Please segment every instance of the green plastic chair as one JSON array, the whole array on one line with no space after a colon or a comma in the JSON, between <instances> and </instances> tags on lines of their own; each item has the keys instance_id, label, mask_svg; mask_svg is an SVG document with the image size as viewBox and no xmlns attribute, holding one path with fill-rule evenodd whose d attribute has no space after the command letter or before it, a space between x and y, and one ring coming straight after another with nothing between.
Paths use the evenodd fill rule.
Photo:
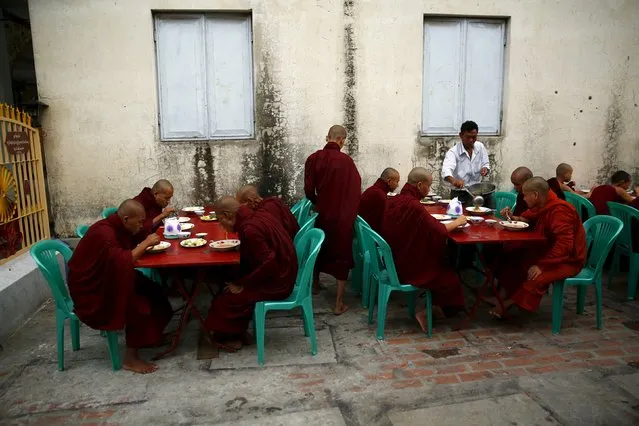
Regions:
<instances>
[{"instance_id":1,"label":"green plastic chair","mask_svg":"<svg viewBox=\"0 0 639 426\"><path fill-rule=\"evenodd\" d=\"M271 310L290 310L300 307L302 311L304 326L305 336L310 336L312 356L317 354L317 348L311 290L313 271L324 237L324 231L314 228L305 232L300 238L295 246L298 259L302 259L302 265L298 270L295 286L291 294L287 299L280 301L268 301L258 302L255 306L253 324L254 324L257 348L258 365L264 365L264 345L266 313Z\"/></svg>"},{"instance_id":2,"label":"green plastic chair","mask_svg":"<svg viewBox=\"0 0 639 426\"><path fill-rule=\"evenodd\" d=\"M291 210L293 214L296 218L301 228L310 217L312 204L307 198L303 198L292 207Z\"/></svg>"},{"instance_id":3,"label":"green plastic chair","mask_svg":"<svg viewBox=\"0 0 639 426\"><path fill-rule=\"evenodd\" d=\"M294 240L294 244L296 247L298 243L302 236L309 230L314 228L316 220L318 215L317 213L313 213L306 222L300 229L295 236ZM301 261L298 257L298 265L299 267Z\"/></svg>"},{"instance_id":4,"label":"green plastic chair","mask_svg":"<svg viewBox=\"0 0 639 426\"><path fill-rule=\"evenodd\" d=\"M89 225L80 225L76 227L75 232L78 237L81 238L85 235L89 228Z\"/></svg>"},{"instance_id":5,"label":"green plastic chair","mask_svg":"<svg viewBox=\"0 0 639 426\"><path fill-rule=\"evenodd\" d=\"M623 222L615 217L599 215L589 219L584 224L586 234L588 253L586 263L582 270L574 277L553 283L552 334L559 334L561 326L564 300L563 294L565 286L569 285L578 286L577 305L576 312L583 315L587 286L594 285L596 300L596 321L597 329L602 329L602 274L603 266L614 243L623 228Z\"/></svg>"},{"instance_id":6,"label":"green plastic chair","mask_svg":"<svg viewBox=\"0 0 639 426\"><path fill-rule=\"evenodd\" d=\"M59 266L57 254L59 253L63 256L66 267L72 255L71 249L59 240L44 240L32 245L30 253L50 287L56 306L56 322L58 365L58 371L64 371L64 329L65 321L69 318L73 352L80 349L80 322L78 318L73 312L73 303L71 299ZM106 331L107 342L113 370L119 370L121 366L118 344L117 331Z\"/></svg>"},{"instance_id":7,"label":"green plastic chair","mask_svg":"<svg viewBox=\"0 0 639 426\"><path fill-rule=\"evenodd\" d=\"M588 219L592 218L596 216L596 211L594 205L587 199L573 192L569 191L563 191L566 197L566 201L573 205L576 209L580 219L584 222ZM586 217L584 217L584 212L586 213Z\"/></svg>"},{"instance_id":8,"label":"green plastic chair","mask_svg":"<svg viewBox=\"0 0 639 426\"><path fill-rule=\"evenodd\" d=\"M416 295L420 289L409 284L400 284L398 276L395 267L392 252L390 247L387 243L380 235L370 228L362 227L364 239L370 239L377 249L376 254L372 256L371 263L372 275L369 306L369 315L368 322L372 325L373 319L375 288L377 288L377 303L378 307L377 318L377 339L383 340L388 301L392 292L397 291L407 293L408 297L408 305L409 317L414 318L415 314ZM428 325L428 336L432 338L432 295L430 290L426 290L426 310Z\"/></svg>"},{"instance_id":9,"label":"green plastic chair","mask_svg":"<svg viewBox=\"0 0 639 426\"><path fill-rule=\"evenodd\" d=\"M109 207L102 210L101 216L104 220L105 219L112 214L116 213L118 209L117 207Z\"/></svg>"},{"instance_id":10,"label":"green plastic chair","mask_svg":"<svg viewBox=\"0 0 639 426\"><path fill-rule=\"evenodd\" d=\"M358 293L361 292L362 298L361 305L366 309L369 305L371 280L371 253L376 252L376 247L372 241L363 234L363 228L371 229L369 224L362 218L358 215L354 225L355 237L353 241L353 254L355 266L352 271L351 282L353 287Z\"/></svg>"},{"instance_id":11,"label":"green plastic chair","mask_svg":"<svg viewBox=\"0 0 639 426\"><path fill-rule=\"evenodd\" d=\"M503 220L504 219L499 212L506 207L510 207L512 211L515 206L517 199L517 194L512 192L495 192L494 196L495 200L495 216Z\"/></svg>"},{"instance_id":12,"label":"green plastic chair","mask_svg":"<svg viewBox=\"0 0 639 426\"><path fill-rule=\"evenodd\" d=\"M629 260L628 286L627 295L628 300L632 300L636 297L637 285L639 278L639 253L634 251L639 248L633 246L632 236L633 230L633 219L639 227L639 210L629 206L614 202L607 203L611 215L621 220L624 224L624 228L616 241L613 251L613 259L609 276L609 287L615 275L619 273L620 256L627 256Z\"/></svg>"}]
</instances>

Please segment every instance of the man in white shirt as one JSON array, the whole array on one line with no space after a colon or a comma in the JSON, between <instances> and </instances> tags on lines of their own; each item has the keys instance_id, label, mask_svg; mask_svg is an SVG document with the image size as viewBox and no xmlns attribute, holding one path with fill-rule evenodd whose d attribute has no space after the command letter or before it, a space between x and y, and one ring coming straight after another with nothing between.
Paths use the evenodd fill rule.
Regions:
<instances>
[{"instance_id":1,"label":"man in white shirt","mask_svg":"<svg viewBox=\"0 0 639 426\"><path fill-rule=\"evenodd\" d=\"M487 151L485 147L481 142L477 141L478 125L472 121L467 121L462 124L459 134L461 141L447 151L442 167L441 176L455 188L461 188L481 182L481 177L488 174L490 170L489 160Z\"/></svg>"}]
</instances>

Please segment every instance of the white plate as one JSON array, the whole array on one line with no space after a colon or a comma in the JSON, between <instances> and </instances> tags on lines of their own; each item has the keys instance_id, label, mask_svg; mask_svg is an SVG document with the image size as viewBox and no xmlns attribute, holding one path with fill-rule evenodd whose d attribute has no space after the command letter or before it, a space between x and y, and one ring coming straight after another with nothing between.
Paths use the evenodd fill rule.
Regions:
<instances>
[{"instance_id":1,"label":"white plate","mask_svg":"<svg viewBox=\"0 0 639 426\"><path fill-rule=\"evenodd\" d=\"M470 227L470 225L471 224L467 223L454 229L454 231L459 230ZM446 220L441 222L443 224L453 223L452 222L454 221L450 220Z\"/></svg>"},{"instance_id":2,"label":"white plate","mask_svg":"<svg viewBox=\"0 0 639 426\"><path fill-rule=\"evenodd\" d=\"M387 197L393 197L397 195L397 194L392 192L388 192L387 195Z\"/></svg>"},{"instance_id":3,"label":"white plate","mask_svg":"<svg viewBox=\"0 0 639 426\"><path fill-rule=\"evenodd\" d=\"M480 216L468 216L467 219L470 222L474 224L479 224L483 222L484 220L484 218Z\"/></svg>"},{"instance_id":4,"label":"white plate","mask_svg":"<svg viewBox=\"0 0 639 426\"><path fill-rule=\"evenodd\" d=\"M207 233L205 232L201 232L203 233L197 233L194 235L198 238L203 238L207 236Z\"/></svg>"},{"instance_id":5,"label":"white plate","mask_svg":"<svg viewBox=\"0 0 639 426\"><path fill-rule=\"evenodd\" d=\"M191 223L184 223L182 224L181 225L181 230L184 231L194 228L195 225Z\"/></svg>"},{"instance_id":6,"label":"white plate","mask_svg":"<svg viewBox=\"0 0 639 426\"><path fill-rule=\"evenodd\" d=\"M436 205L437 203L435 201L429 200L421 200L420 203L426 205Z\"/></svg>"},{"instance_id":7,"label":"white plate","mask_svg":"<svg viewBox=\"0 0 639 426\"><path fill-rule=\"evenodd\" d=\"M229 251L234 249L240 245L240 240L229 239L227 240L222 240L212 241L209 245L213 250L218 251Z\"/></svg>"},{"instance_id":8,"label":"white plate","mask_svg":"<svg viewBox=\"0 0 639 426\"><path fill-rule=\"evenodd\" d=\"M437 202L441 204L448 204L452 201L449 199L439 199ZM433 198L435 198L434 196Z\"/></svg>"},{"instance_id":9,"label":"white plate","mask_svg":"<svg viewBox=\"0 0 639 426\"><path fill-rule=\"evenodd\" d=\"M432 214L432 217L440 221L449 221L453 218L449 215L443 214Z\"/></svg>"},{"instance_id":10,"label":"white plate","mask_svg":"<svg viewBox=\"0 0 639 426\"><path fill-rule=\"evenodd\" d=\"M517 221L507 222L509 221L499 221L500 225L502 225L505 229L513 231L519 231L527 229L529 226L529 224L525 222Z\"/></svg>"},{"instance_id":11,"label":"white plate","mask_svg":"<svg viewBox=\"0 0 639 426\"><path fill-rule=\"evenodd\" d=\"M436 201L439 200L443 199L442 198L441 196L437 195L432 195L431 198Z\"/></svg>"},{"instance_id":12,"label":"white plate","mask_svg":"<svg viewBox=\"0 0 639 426\"><path fill-rule=\"evenodd\" d=\"M585 193L589 193L590 191L590 189L588 188L583 187L579 189L580 192Z\"/></svg>"},{"instance_id":13,"label":"white plate","mask_svg":"<svg viewBox=\"0 0 639 426\"><path fill-rule=\"evenodd\" d=\"M213 217L210 215L203 215L205 216L200 216L200 219L203 221L216 221L217 219L217 217Z\"/></svg>"},{"instance_id":14,"label":"white plate","mask_svg":"<svg viewBox=\"0 0 639 426\"><path fill-rule=\"evenodd\" d=\"M485 223L489 225L493 225L497 223L497 220L491 219L487 219L486 218Z\"/></svg>"},{"instance_id":15,"label":"white plate","mask_svg":"<svg viewBox=\"0 0 639 426\"><path fill-rule=\"evenodd\" d=\"M191 218L187 217L179 217L178 220L180 223L185 223L191 221Z\"/></svg>"},{"instance_id":16,"label":"white plate","mask_svg":"<svg viewBox=\"0 0 639 426\"><path fill-rule=\"evenodd\" d=\"M193 212L201 210L204 210L204 207L200 206L188 206L190 207L185 207L181 209L181 211L188 212Z\"/></svg>"},{"instance_id":17,"label":"white plate","mask_svg":"<svg viewBox=\"0 0 639 426\"><path fill-rule=\"evenodd\" d=\"M172 245L168 242L166 241L162 241L157 244L157 245L149 247L147 247L145 251L148 253L159 253L164 251L170 247Z\"/></svg>"},{"instance_id":18,"label":"white plate","mask_svg":"<svg viewBox=\"0 0 639 426\"><path fill-rule=\"evenodd\" d=\"M207 240L202 238L190 238L180 242L180 246L187 248L196 248L201 247L207 244Z\"/></svg>"},{"instance_id":19,"label":"white plate","mask_svg":"<svg viewBox=\"0 0 639 426\"><path fill-rule=\"evenodd\" d=\"M491 210L490 208L484 207L480 207L470 206L465 209L468 213L469 213L481 215L488 214Z\"/></svg>"}]
</instances>

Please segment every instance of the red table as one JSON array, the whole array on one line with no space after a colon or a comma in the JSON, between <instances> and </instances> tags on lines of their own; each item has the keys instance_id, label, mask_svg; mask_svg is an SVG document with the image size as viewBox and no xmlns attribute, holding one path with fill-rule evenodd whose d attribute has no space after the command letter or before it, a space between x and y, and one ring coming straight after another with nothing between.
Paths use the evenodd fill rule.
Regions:
<instances>
[{"instance_id":1,"label":"red table","mask_svg":"<svg viewBox=\"0 0 639 426\"><path fill-rule=\"evenodd\" d=\"M531 230L513 231L507 230L498 223L491 225L485 223L485 221L476 225L469 222L470 226L461 230L457 230L449 232L449 239L460 245L483 244L497 244L512 243L535 244L543 243L546 239L544 236ZM489 265L486 261L481 251L478 254L482 263L486 277L484 283L479 289L476 300L469 314L461 323L459 329L473 318L478 306L484 298L484 294L488 287L491 286L503 312L503 302L494 281L494 271L496 262L499 260L499 256L495 256L493 265ZM434 205L425 207L430 214L446 214L446 207L441 205ZM500 221L496 217L489 215L483 215L484 219L494 219ZM466 215L473 215L466 212Z\"/></svg>"},{"instance_id":2,"label":"red table","mask_svg":"<svg viewBox=\"0 0 639 426\"><path fill-rule=\"evenodd\" d=\"M197 248L187 248L180 246L180 239L167 239L163 237L164 228L160 227L156 232L163 240L171 243L171 247L161 253L145 253L134 265L138 268L172 268L195 267L201 268L213 266L240 264L240 255L238 251L222 252L213 251L208 245ZM188 322L188 316L191 312L198 320L209 338L209 334L204 323L204 319L195 307L194 303L199 291L202 280L202 269L198 269L192 290L188 291L184 281L178 273L173 274L177 289L185 300L185 304L182 311L180 322L171 345L164 351L156 355L154 359L162 358L176 349L183 330ZM210 222L204 221L195 215L188 215L195 227L189 230L193 239L196 233L206 232L207 234L204 238L210 241L230 238L237 239L237 233L226 233L217 221Z\"/></svg>"}]
</instances>

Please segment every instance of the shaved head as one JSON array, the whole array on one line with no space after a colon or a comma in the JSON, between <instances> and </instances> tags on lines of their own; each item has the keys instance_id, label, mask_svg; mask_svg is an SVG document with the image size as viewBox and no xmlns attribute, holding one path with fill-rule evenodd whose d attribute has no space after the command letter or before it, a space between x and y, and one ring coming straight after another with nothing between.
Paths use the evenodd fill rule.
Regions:
<instances>
[{"instance_id":1,"label":"shaved head","mask_svg":"<svg viewBox=\"0 0 639 426\"><path fill-rule=\"evenodd\" d=\"M117 213L125 228L133 235L137 234L143 227L146 217L144 206L136 200L128 199L120 204Z\"/></svg>"},{"instance_id":2,"label":"shaved head","mask_svg":"<svg viewBox=\"0 0 639 426\"><path fill-rule=\"evenodd\" d=\"M399 173L396 169L392 168L388 168L384 169L380 177L383 180L387 180L395 177L399 177Z\"/></svg>"},{"instance_id":3,"label":"shaved head","mask_svg":"<svg viewBox=\"0 0 639 426\"><path fill-rule=\"evenodd\" d=\"M340 125L334 125L329 129L328 133L327 138L330 141L336 141L342 139L342 140L346 138L347 134L347 133L344 127Z\"/></svg>"},{"instance_id":4,"label":"shaved head","mask_svg":"<svg viewBox=\"0 0 639 426\"><path fill-rule=\"evenodd\" d=\"M256 209L259 203L263 200L259 193L257 189L254 185L246 185L237 190L236 197L237 201L241 204L248 204L252 209Z\"/></svg>"},{"instance_id":5,"label":"shaved head","mask_svg":"<svg viewBox=\"0 0 639 426\"><path fill-rule=\"evenodd\" d=\"M521 185L526 181L532 178L533 174L531 170L526 167L522 166L517 168L512 172L511 177L511 182Z\"/></svg>"},{"instance_id":6,"label":"shaved head","mask_svg":"<svg viewBox=\"0 0 639 426\"><path fill-rule=\"evenodd\" d=\"M556 171L556 176L564 176L569 173L572 173L573 169L572 166L566 163L562 163L557 166Z\"/></svg>"},{"instance_id":7,"label":"shaved head","mask_svg":"<svg viewBox=\"0 0 639 426\"><path fill-rule=\"evenodd\" d=\"M163 179L159 180L153 185L152 190L154 192L161 192L170 190L173 191L173 187L171 183L167 180L166 179Z\"/></svg>"},{"instance_id":8,"label":"shaved head","mask_svg":"<svg viewBox=\"0 0 639 426\"><path fill-rule=\"evenodd\" d=\"M162 179L156 182L153 186L151 190L156 203L159 207L164 208L168 206L170 202L173 195L174 190L172 184L168 180Z\"/></svg>"},{"instance_id":9,"label":"shaved head","mask_svg":"<svg viewBox=\"0 0 639 426\"><path fill-rule=\"evenodd\" d=\"M416 167L410 171L409 175L407 180L410 185L415 185L421 182L425 182L432 183L432 174L423 167Z\"/></svg>"},{"instance_id":10,"label":"shaved head","mask_svg":"<svg viewBox=\"0 0 639 426\"><path fill-rule=\"evenodd\" d=\"M224 196L218 200L215 204L215 209L216 215L221 226L228 232L233 232L237 217L237 213L240 207L240 204L236 198L231 196Z\"/></svg>"},{"instance_id":11,"label":"shaved head","mask_svg":"<svg viewBox=\"0 0 639 426\"><path fill-rule=\"evenodd\" d=\"M526 192L536 192L545 197L548 193L550 188L547 182L544 178L540 177L533 177L525 182L523 185L523 190L526 194Z\"/></svg>"}]
</instances>

